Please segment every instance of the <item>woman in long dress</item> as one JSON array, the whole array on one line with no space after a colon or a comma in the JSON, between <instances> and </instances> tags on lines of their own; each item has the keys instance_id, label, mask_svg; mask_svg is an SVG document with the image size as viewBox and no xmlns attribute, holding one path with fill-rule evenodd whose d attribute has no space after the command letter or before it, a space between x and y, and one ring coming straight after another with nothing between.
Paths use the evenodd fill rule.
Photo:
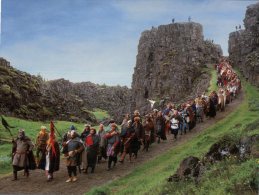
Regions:
<instances>
[{"instance_id":1,"label":"woman in long dress","mask_svg":"<svg viewBox=\"0 0 259 195\"><path fill-rule=\"evenodd\" d=\"M50 135L50 137L47 143L46 152L46 162L45 169L47 177L47 181L52 181L54 172L59 170L60 160L60 151L58 142L55 139L55 135Z\"/></svg>"}]
</instances>

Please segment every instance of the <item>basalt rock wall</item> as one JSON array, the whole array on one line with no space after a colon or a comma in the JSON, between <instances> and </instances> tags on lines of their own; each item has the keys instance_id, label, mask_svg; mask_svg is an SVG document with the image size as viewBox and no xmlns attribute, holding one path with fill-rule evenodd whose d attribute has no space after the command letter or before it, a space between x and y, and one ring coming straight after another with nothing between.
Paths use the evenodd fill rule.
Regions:
<instances>
[{"instance_id":1,"label":"basalt rock wall","mask_svg":"<svg viewBox=\"0 0 259 195\"><path fill-rule=\"evenodd\" d=\"M229 49L228 47L229 54L229 58L234 66L238 67L241 72L245 78L258 87L259 87L259 3L257 3L247 7L247 9L245 17L244 22L245 29L230 33L229 38Z\"/></svg>"},{"instance_id":2,"label":"basalt rock wall","mask_svg":"<svg viewBox=\"0 0 259 195\"><path fill-rule=\"evenodd\" d=\"M144 112L151 109L147 99L151 99L158 102L162 100L167 99L176 102L192 94L194 96L205 91L208 88L210 76L204 72L206 65L217 63L222 54L221 46L215 44L211 41L204 41L202 24L191 22L187 23L177 23L166 25L162 25L157 28L153 28L142 33L139 41L136 65L134 71L132 85L132 109L139 109Z\"/></svg>"}]
</instances>

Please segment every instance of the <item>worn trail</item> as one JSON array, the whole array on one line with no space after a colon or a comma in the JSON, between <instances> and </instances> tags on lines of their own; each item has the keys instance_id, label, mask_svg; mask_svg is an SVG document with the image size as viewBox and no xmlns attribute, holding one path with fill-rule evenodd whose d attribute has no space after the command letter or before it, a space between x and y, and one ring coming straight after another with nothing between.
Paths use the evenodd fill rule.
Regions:
<instances>
[{"instance_id":1,"label":"worn trail","mask_svg":"<svg viewBox=\"0 0 259 195\"><path fill-rule=\"evenodd\" d=\"M78 174L78 181L73 183L64 183L67 178L67 171L63 160L61 160L61 166L60 171L54 173L54 180L51 182L47 182L44 171L40 170L31 171L31 174L29 178L25 178L22 173L24 172L19 172L17 181L11 181L13 175L10 175L0 179L0 194L83 194L88 191L93 187L99 186L106 183L111 181L122 177L128 174L134 170L134 168L164 153L173 147L184 143L188 141L199 134L207 128L219 121L223 119L233 111L243 100L243 93L241 93L238 98L234 100L231 104L228 104L224 112L218 112L216 117L213 119L205 119L204 123L197 124L195 128L190 132L185 135L179 137L177 141L172 140L172 135L168 135L168 140L159 144L156 143L152 144L149 152L145 152L141 151L137 159L132 163L125 161L124 164L118 164L115 168L110 171L106 171L107 163L105 162L101 163L96 166L96 170L94 174Z\"/></svg>"}]
</instances>

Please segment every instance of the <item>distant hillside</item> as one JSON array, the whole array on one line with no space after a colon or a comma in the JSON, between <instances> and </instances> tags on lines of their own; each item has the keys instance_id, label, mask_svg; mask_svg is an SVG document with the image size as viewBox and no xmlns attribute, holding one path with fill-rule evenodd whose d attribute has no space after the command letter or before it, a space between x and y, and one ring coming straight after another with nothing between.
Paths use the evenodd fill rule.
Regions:
<instances>
[{"instance_id":1,"label":"distant hillside","mask_svg":"<svg viewBox=\"0 0 259 195\"><path fill-rule=\"evenodd\" d=\"M11 67L9 62L2 58L0 58L0 112L5 115L14 116L27 119L40 120L46 120L50 119L74 121L88 122L95 123L97 122L94 116L90 111L96 108L102 109L108 111L113 116L114 113L118 114L120 107L127 107L128 99L130 96L130 90L126 87L119 87L121 86L111 87L98 85L90 82L74 83L64 79L60 79L46 82L39 76L34 76Z\"/></svg>"}]
</instances>

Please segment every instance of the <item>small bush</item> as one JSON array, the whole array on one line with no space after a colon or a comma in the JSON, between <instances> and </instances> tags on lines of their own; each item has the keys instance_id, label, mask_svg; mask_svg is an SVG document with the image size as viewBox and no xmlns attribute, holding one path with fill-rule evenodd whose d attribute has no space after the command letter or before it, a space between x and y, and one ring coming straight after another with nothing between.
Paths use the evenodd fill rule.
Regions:
<instances>
[{"instance_id":1,"label":"small bush","mask_svg":"<svg viewBox=\"0 0 259 195\"><path fill-rule=\"evenodd\" d=\"M1 93L6 94L4 95L9 95L11 92L11 87L9 85L5 84L3 84L0 89Z\"/></svg>"}]
</instances>

